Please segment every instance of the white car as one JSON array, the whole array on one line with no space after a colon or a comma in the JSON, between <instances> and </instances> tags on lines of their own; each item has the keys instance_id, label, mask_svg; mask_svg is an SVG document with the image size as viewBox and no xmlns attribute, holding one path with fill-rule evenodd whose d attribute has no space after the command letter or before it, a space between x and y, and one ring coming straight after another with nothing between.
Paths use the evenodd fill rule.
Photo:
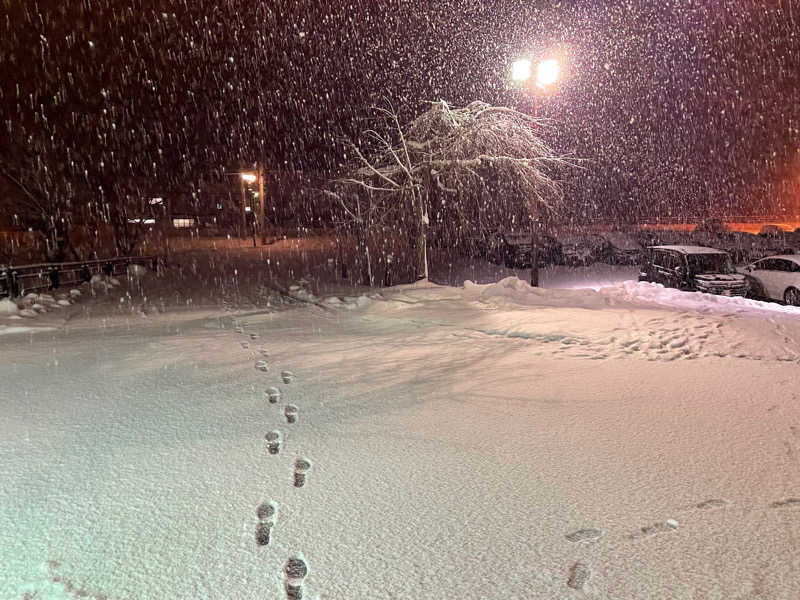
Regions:
<instances>
[{"instance_id":1,"label":"white car","mask_svg":"<svg viewBox=\"0 0 800 600\"><path fill-rule=\"evenodd\" d=\"M800 306L800 255L777 255L763 258L748 265L740 270L749 280L754 295L761 297L783 301L792 306Z\"/></svg>"}]
</instances>

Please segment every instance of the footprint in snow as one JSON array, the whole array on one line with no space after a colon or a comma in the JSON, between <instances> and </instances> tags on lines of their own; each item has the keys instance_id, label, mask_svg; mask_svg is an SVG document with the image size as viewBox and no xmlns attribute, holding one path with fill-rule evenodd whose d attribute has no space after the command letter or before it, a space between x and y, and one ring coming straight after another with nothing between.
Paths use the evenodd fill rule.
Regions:
<instances>
[{"instance_id":1,"label":"footprint in snow","mask_svg":"<svg viewBox=\"0 0 800 600\"><path fill-rule=\"evenodd\" d=\"M582 561L577 561L570 569L567 583L568 587L581 591L591 576L591 571L588 565Z\"/></svg>"},{"instance_id":2,"label":"footprint in snow","mask_svg":"<svg viewBox=\"0 0 800 600\"><path fill-rule=\"evenodd\" d=\"M254 333L250 333L249 336L251 340L255 340L259 338L260 337L259 334Z\"/></svg>"},{"instance_id":3,"label":"footprint in snow","mask_svg":"<svg viewBox=\"0 0 800 600\"><path fill-rule=\"evenodd\" d=\"M245 349L249 348L249 343L247 342L242 342L241 344L242 348L246 348Z\"/></svg>"},{"instance_id":4,"label":"footprint in snow","mask_svg":"<svg viewBox=\"0 0 800 600\"><path fill-rule=\"evenodd\" d=\"M256 511L259 522L256 531L256 540L259 547L270 544L271 531L275 524L277 516L276 514L277 506L273 501L267 501L258 506Z\"/></svg>"},{"instance_id":5,"label":"footprint in snow","mask_svg":"<svg viewBox=\"0 0 800 600\"><path fill-rule=\"evenodd\" d=\"M591 541L595 540L602 536L602 531L594 528L584 528L565 535L567 540L572 542Z\"/></svg>"},{"instance_id":6,"label":"footprint in snow","mask_svg":"<svg viewBox=\"0 0 800 600\"><path fill-rule=\"evenodd\" d=\"M293 404L287 404L284 413L288 423L292 424L296 422L299 410L297 406Z\"/></svg>"},{"instance_id":7,"label":"footprint in snow","mask_svg":"<svg viewBox=\"0 0 800 600\"><path fill-rule=\"evenodd\" d=\"M266 360L258 360L255 364L255 368L263 372L268 372L268 364Z\"/></svg>"},{"instance_id":8,"label":"footprint in snow","mask_svg":"<svg viewBox=\"0 0 800 600\"><path fill-rule=\"evenodd\" d=\"M639 530L632 533L627 537L630 539L638 539L651 536L660 533L673 531L678 528L678 522L673 519L668 519L668 520L640 528Z\"/></svg>"},{"instance_id":9,"label":"footprint in snow","mask_svg":"<svg viewBox=\"0 0 800 600\"><path fill-rule=\"evenodd\" d=\"M280 431L276 430L272 430L265 435L265 438L268 444L269 453L274 455L279 453L282 440L282 435Z\"/></svg>"},{"instance_id":10,"label":"footprint in snow","mask_svg":"<svg viewBox=\"0 0 800 600\"><path fill-rule=\"evenodd\" d=\"M791 497L783 500L773 502L770 504L770 508L775 508L796 507L800 507L800 498Z\"/></svg>"},{"instance_id":11,"label":"footprint in snow","mask_svg":"<svg viewBox=\"0 0 800 600\"><path fill-rule=\"evenodd\" d=\"M709 499L705 501L698 503L693 507L702 510L709 510L714 509L721 508L729 504L725 499L718 499Z\"/></svg>"},{"instance_id":12,"label":"footprint in snow","mask_svg":"<svg viewBox=\"0 0 800 600\"><path fill-rule=\"evenodd\" d=\"M270 403L274 404L278 402L281 396L280 390L276 387L269 387L265 392L269 399Z\"/></svg>"},{"instance_id":13,"label":"footprint in snow","mask_svg":"<svg viewBox=\"0 0 800 600\"><path fill-rule=\"evenodd\" d=\"M298 554L289 558L284 568L284 572L286 576L285 587L288 600L302 600L304 593L303 581L308 573L308 567L302 555Z\"/></svg>"},{"instance_id":14,"label":"footprint in snow","mask_svg":"<svg viewBox=\"0 0 800 600\"><path fill-rule=\"evenodd\" d=\"M292 383L294 379L294 374L290 371L286 370L281 372L282 381L286 384L288 384Z\"/></svg>"},{"instance_id":15,"label":"footprint in snow","mask_svg":"<svg viewBox=\"0 0 800 600\"><path fill-rule=\"evenodd\" d=\"M312 464L310 460L306 458L299 458L295 461L294 468L294 487L302 487L305 485L307 476L312 466Z\"/></svg>"}]
</instances>

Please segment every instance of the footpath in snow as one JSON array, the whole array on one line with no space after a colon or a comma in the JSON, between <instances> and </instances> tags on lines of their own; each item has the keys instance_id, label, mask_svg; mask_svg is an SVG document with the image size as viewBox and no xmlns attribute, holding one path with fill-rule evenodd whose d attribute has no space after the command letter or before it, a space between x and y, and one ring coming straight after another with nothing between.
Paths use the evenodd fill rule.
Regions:
<instances>
[{"instance_id":1,"label":"footpath in snow","mask_svg":"<svg viewBox=\"0 0 800 600\"><path fill-rule=\"evenodd\" d=\"M184 598L286 598L288 585L306 598L498 599L503 598L794 598L800 584L800 395L796 384L800 358L800 311L775 304L683 293L631 282L598 289L538 290L513 277L496 283L452 288L423 284L353 296L320 296L300 285L287 291L304 304L291 310L205 311L133 313L100 322L68 320L55 330L2 338L0 421L0 598Z\"/></svg>"}]
</instances>

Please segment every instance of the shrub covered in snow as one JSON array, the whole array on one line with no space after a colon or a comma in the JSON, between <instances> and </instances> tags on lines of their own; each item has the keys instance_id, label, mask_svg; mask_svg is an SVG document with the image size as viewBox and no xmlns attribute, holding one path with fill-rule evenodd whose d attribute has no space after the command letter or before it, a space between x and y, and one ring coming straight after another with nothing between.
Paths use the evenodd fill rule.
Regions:
<instances>
[{"instance_id":1,"label":"shrub covered in snow","mask_svg":"<svg viewBox=\"0 0 800 600\"><path fill-rule=\"evenodd\" d=\"M0 299L0 315L17 315L19 312L19 308L17 304L12 300L8 298Z\"/></svg>"}]
</instances>

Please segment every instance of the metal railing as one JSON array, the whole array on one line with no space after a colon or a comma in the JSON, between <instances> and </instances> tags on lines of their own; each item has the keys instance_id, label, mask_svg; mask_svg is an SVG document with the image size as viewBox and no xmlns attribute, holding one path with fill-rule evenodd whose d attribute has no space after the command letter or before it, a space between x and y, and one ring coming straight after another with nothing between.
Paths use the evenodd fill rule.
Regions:
<instances>
[{"instance_id":1,"label":"metal railing","mask_svg":"<svg viewBox=\"0 0 800 600\"><path fill-rule=\"evenodd\" d=\"M65 285L76 285L90 281L94 275L103 274L110 277L124 273L131 264L146 265L157 273L162 263L158 256L143 256L141 257L125 257L56 263L44 263L15 266L0 265L0 298L7 297L14 298L22 296L27 293L43 290L52 290Z\"/></svg>"}]
</instances>

